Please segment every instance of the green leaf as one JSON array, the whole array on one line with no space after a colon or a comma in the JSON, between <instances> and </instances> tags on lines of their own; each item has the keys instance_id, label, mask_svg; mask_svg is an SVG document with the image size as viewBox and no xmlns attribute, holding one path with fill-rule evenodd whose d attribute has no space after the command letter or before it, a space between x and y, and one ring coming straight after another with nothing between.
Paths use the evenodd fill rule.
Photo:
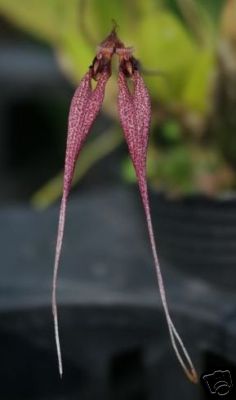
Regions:
<instances>
[{"instance_id":1,"label":"green leaf","mask_svg":"<svg viewBox=\"0 0 236 400\"><path fill-rule=\"evenodd\" d=\"M197 46L188 34L178 19L166 11L160 10L145 17L140 24L139 30L139 34L137 38L137 55L146 69L157 69L164 72L164 77L153 76L146 79L152 95L156 99L160 99L164 101L177 101L185 86L192 68L196 60L197 54Z\"/></svg>"},{"instance_id":2,"label":"green leaf","mask_svg":"<svg viewBox=\"0 0 236 400\"><path fill-rule=\"evenodd\" d=\"M202 113L206 113L211 105L210 97L211 77L213 76L215 61L215 57L211 49L205 49L205 51L199 51L197 59L194 66L193 66L182 97L183 103L185 103L189 109Z\"/></svg>"}]
</instances>

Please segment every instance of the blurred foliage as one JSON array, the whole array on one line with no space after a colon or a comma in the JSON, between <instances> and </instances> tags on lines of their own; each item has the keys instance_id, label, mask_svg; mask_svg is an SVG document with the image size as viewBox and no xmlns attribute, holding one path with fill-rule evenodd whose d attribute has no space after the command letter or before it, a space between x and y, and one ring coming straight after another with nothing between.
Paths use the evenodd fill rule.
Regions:
<instances>
[{"instance_id":1,"label":"blurred foliage","mask_svg":"<svg viewBox=\"0 0 236 400\"><path fill-rule=\"evenodd\" d=\"M85 175L92 165L98 161L102 158L107 154L111 152L121 143L122 137L119 131L112 129L104 132L91 141L82 149L79 162L79 168L76 168L73 179L73 185L77 182ZM63 171L60 174L52 179L45 185L41 188L33 195L31 203L35 207L39 209L43 209L47 207L61 196L63 176Z\"/></svg>"},{"instance_id":2,"label":"blurred foliage","mask_svg":"<svg viewBox=\"0 0 236 400\"><path fill-rule=\"evenodd\" d=\"M157 69L165 72L165 79L159 79L154 76L147 78L147 83L150 89L153 99L159 99L165 102L186 106L194 107L203 113L207 106L206 100L207 81L211 72L213 63L213 42L199 44L196 39L190 35L187 28L165 5L165 1L125 0L89 0L85 1L77 0L21 0L20 6L18 0L0 0L0 11L18 25L49 42L54 46L64 68L74 81L78 82L89 66L94 56L96 47L111 29L113 18L117 21L122 39L128 45L134 46L136 55L147 69ZM107 95L107 111L115 114L113 106L116 102L116 91L115 78L114 76ZM204 13L206 18L201 26L202 36L205 29L211 29L211 22L205 11ZM193 75L197 78L198 84L193 90ZM196 72L196 62L201 66Z\"/></svg>"},{"instance_id":3,"label":"blurred foliage","mask_svg":"<svg viewBox=\"0 0 236 400\"><path fill-rule=\"evenodd\" d=\"M201 190L214 194L221 190L227 190L235 185L236 151L235 128L235 95L230 94L233 87L236 94L235 69L229 66L236 61L236 9L235 0L156 0L43 0L21 0L20 6L18 0L0 0L0 12L20 27L49 42L55 49L63 69L74 82L78 82L91 63L95 54L96 46L110 32L113 18L118 23L120 36L127 46L134 46L136 56L141 62L144 72L150 70L145 79L151 94L153 107L152 138L150 145L148 172L152 184L175 193L180 193ZM110 115L117 119L116 102L117 92L116 75L114 72L107 89L104 110ZM125 160L122 168L125 179L132 180L133 174L130 164ZM160 71L161 75L156 74L151 71Z\"/></svg>"}]
</instances>

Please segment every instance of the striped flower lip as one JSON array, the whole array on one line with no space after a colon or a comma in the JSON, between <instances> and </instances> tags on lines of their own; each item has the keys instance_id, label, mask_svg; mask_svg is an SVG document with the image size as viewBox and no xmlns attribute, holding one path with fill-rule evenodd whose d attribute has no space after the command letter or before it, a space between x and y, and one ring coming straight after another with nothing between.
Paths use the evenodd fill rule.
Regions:
<instances>
[{"instance_id":1,"label":"striped flower lip","mask_svg":"<svg viewBox=\"0 0 236 400\"><path fill-rule=\"evenodd\" d=\"M101 108L104 97L106 84L111 75L111 63L113 56L117 56L119 60L118 87L118 112L130 156L135 170L147 225L148 232L160 294L169 332L171 343L178 360L189 380L194 383L198 383L198 377L190 357L176 329L169 312L164 284L159 262L152 223L146 175L146 163L148 142L151 118L151 103L149 94L141 75L138 60L133 57L133 48L124 46L123 42L119 39L115 27L98 47L94 60L76 90L71 102L68 121L68 128L65 161L63 189L59 218L53 275L52 304L55 338L57 351L59 372L61 377L63 373L62 358L59 334L56 292L58 272L63 240L67 203L72 181L75 165L82 147ZM96 87L92 89L92 80L96 81Z\"/></svg>"}]
</instances>

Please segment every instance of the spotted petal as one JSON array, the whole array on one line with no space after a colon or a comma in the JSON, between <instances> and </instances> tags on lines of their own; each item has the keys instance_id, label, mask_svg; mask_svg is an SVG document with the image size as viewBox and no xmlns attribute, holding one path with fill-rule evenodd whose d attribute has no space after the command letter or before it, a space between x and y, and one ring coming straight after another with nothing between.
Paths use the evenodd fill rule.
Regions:
<instances>
[{"instance_id":1,"label":"spotted petal","mask_svg":"<svg viewBox=\"0 0 236 400\"><path fill-rule=\"evenodd\" d=\"M119 88L118 101L118 107L121 123L130 154L135 170L137 178L142 201L145 213L149 237L154 260L155 267L160 293L162 303L166 318L172 345L178 359L187 376L192 382L196 383L198 379L194 367L186 349L173 323L169 313L163 279L158 258L152 223L147 185L146 170L146 161L149 132L151 116L151 108L149 95L147 89L139 72L135 70L132 76L133 90L129 89L126 76L120 68L118 83ZM184 359L180 353L178 347L180 346Z\"/></svg>"},{"instance_id":2,"label":"spotted petal","mask_svg":"<svg viewBox=\"0 0 236 400\"><path fill-rule=\"evenodd\" d=\"M110 75L108 71L101 73L96 86L94 90L92 90L91 81L91 70L89 70L81 81L79 86L76 91L72 100L69 114L67 143L66 150L64 175L63 192L60 210L56 248L53 278L52 304L54 320L55 337L57 348L59 370L61 377L63 372L62 365L62 361L59 336L58 323L56 296L56 290L58 270L62 246L65 222L65 218L68 196L70 191L75 165L81 149L93 123L101 107L104 96L105 86Z\"/></svg>"}]
</instances>

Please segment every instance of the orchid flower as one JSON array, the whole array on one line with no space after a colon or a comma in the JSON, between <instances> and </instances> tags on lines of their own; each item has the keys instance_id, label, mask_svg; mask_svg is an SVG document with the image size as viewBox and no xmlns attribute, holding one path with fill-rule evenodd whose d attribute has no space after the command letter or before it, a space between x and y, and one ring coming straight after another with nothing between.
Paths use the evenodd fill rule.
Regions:
<instances>
[{"instance_id":1,"label":"orchid flower","mask_svg":"<svg viewBox=\"0 0 236 400\"><path fill-rule=\"evenodd\" d=\"M188 378L195 384L198 380L197 373L180 336L177 331L171 318L168 307L163 279L158 258L153 229L148 194L146 172L146 162L148 141L151 117L151 104L149 94L139 70L139 62L132 56L133 50L129 47L125 47L118 37L115 27L105 40L100 44L92 64L82 80L73 97L69 114L68 131L66 151L63 190L60 212L55 256L53 280L52 303L54 322L54 328L60 377L63 373L61 349L59 335L56 291L58 271L63 239L67 201L71 186L75 164L83 144L102 105L106 84L111 74L111 61L113 56L117 55L119 59L118 94L118 112L131 159L135 170L146 219L148 231L160 293L161 300L166 319L172 346L181 365ZM96 80L96 87L92 90L92 80Z\"/></svg>"}]
</instances>

